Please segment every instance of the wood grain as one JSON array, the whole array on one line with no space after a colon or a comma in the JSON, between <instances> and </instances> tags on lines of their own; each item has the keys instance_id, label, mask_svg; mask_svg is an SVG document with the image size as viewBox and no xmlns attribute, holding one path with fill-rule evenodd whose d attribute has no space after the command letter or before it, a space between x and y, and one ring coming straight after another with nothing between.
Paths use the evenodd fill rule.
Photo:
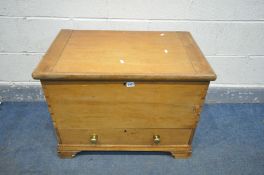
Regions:
<instances>
[{"instance_id":1,"label":"wood grain","mask_svg":"<svg viewBox=\"0 0 264 175\"><path fill-rule=\"evenodd\" d=\"M44 57L43 60L33 74L33 78L37 79L70 80L126 80L130 79L151 81L156 80L165 81L186 80L206 81L213 80L217 77L205 59L203 55L188 32L147 32L115 31L79 31L73 30L69 36L62 37L63 30L59 35L63 40L63 45L59 39L54 41L51 50L56 50L57 45L64 48L62 52L60 47L57 52L48 52L49 56ZM46 70L41 68L43 67L50 67ZM55 63L57 64L50 64L50 62Z\"/></svg>"},{"instance_id":2,"label":"wood grain","mask_svg":"<svg viewBox=\"0 0 264 175\"><path fill-rule=\"evenodd\" d=\"M81 104L67 105L63 104L53 105L53 115L56 121L58 127L63 128L124 128L122 127L129 128L195 128L199 118L194 114L192 106L169 105L145 104L103 104L97 103L92 105L86 104L87 105Z\"/></svg>"},{"instance_id":3,"label":"wood grain","mask_svg":"<svg viewBox=\"0 0 264 175\"><path fill-rule=\"evenodd\" d=\"M102 82L66 81L41 81L43 86L48 92L51 97L52 95L51 102L57 103L58 102L67 104L68 103L76 103L81 104L85 102L97 103L135 103L164 104L186 104L190 105L195 104L200 104L204 95L204 91L208 89L209 82L178 82L164 83L154 82L150 83L144 82L135 82L135 87L128 88L123 84L126 82L108 82L100 81Z\"/></svg>"},{"instance_id":4,"label":"wood grain","mask_svg":"<svg viewBox=\"0 0 264 175\"><path fill-rule=\"evenodd\" d=\"M199 47L195 41L192 36L189 32L186 32L179 36L181 39L185 48L187 48L186 51L187 55L188 55L193 67L195 71L196 72L202 74L206 74L209 72L214 72L210 65L201 51ZM216 74L215 77L216 79Z\"/></svg>"},{"instance_id":5,"label":"wood grain","mask_svg":"<svg viewBox=\"0 0 264 175\"><path fill-rule=\"evenodd\" d=\"M184 82L180 83L136 83L136 87L128 88L121 82L108 83L104 82L48 82L42 81L44 89L49 106L52 106L51 112L53 119L58 127L65 128L151 128L194 128L198 120L196 109L197 108L196 104L200 104L203 100L201 96L209 84L200 82L196 83L188 83Z\"/></svg>"},{"instance_id":6,"label":"wood grain","mask_svg":"<svg viewBox=\"0 0 264 175\"><path fill-rule=\"evenodd\" d=\"M52 44L49 48L47 52L43 57L41 61L38 65L37 67L32 74L32 76L33 78L43 76L48 76L49 72L52 72L53 67L55 66L59 59L66 45L72 34L72 30L67 30L63 29L65 30L61 30L57 37L55 39Z\"/></svg>"}]
</instances>

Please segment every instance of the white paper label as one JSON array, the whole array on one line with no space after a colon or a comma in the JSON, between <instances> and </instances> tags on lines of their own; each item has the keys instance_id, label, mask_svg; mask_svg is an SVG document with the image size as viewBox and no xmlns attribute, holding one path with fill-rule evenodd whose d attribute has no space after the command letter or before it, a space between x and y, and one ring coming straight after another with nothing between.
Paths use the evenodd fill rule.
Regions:
<instances>
[{"instance_id":1,"label":"white paper label","mask_svg":"<svg viewBox=\"0 0 264 175\"><path fill-rule=\"evenodd\" d=\"M133 82L126 82L126 87L135 87L135 83Z\"/></svg>"}]
</instances>

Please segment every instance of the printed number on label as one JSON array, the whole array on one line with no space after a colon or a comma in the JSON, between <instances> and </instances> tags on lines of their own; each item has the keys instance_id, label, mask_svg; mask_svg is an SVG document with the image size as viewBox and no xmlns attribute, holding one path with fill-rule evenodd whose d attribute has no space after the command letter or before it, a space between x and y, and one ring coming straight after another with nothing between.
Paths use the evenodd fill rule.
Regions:
<instances>
[{"instance_id":1,"label":"printed number on label","mask_svg":"<svg viewBox=\"0 0 264 175\"><path fill-rule=\"evenodd\" d=\"M126 87L135 87L135 83L133 82L126 82Z\"/></svg>"}]
</instances>

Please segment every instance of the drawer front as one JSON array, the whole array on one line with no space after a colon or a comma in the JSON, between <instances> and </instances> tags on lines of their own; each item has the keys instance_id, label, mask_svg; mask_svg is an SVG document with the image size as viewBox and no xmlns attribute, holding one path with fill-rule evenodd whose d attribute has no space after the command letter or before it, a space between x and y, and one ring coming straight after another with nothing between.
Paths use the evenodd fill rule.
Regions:
<instances>
[{"instance_id":1,"label":"drawer front","mask_svg":"<svg viewBox=\"0 0 264 175\"><path fill-rule=\"evenodd\" d=\"M59 134L60 136L60 140L62 144L72 144L105 145L187 145L190 139L192 131L191 129L96 129L92 130L82 129L58 129Z\"/></svg>"},{"instance_id":2,"label":"drawer front","mask_svg":"<svg viewBox=\"0 0 264 175\"><path fill-rule=\"evenodd\" d=\"M51 112L53 118L56 122L56 125L61 128L194 128L197 121L197 116L195 110L196 105L203 103L203 98L209 83L136 83L135 87L125 87L122 82L111 83L81 82L42 82L44 90Z\"/></svg>"}]
</instances>

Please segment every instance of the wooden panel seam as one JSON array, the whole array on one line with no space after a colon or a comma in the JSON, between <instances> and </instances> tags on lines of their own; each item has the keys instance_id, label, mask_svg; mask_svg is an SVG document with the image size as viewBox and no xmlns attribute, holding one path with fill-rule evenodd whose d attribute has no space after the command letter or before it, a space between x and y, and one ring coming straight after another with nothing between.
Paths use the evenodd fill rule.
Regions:
<instances>
[{"instance_id":1,"label":"wooden panel seam","mask_svg":"<svg viewBox=\"0 0 264 175\"><path fill-rule=\"evenodd\" d=\"M61 57L62 54L65 48L71 37L73 33L72 29L71 32L67 39L66 40L63 46L63 47L60 52L59 55L58 55L56 60L51 68L52 68L51 71L51 73L54 69L54 68L58 62L60 57Z\"/></svg>"},{"instance_id":2,"label":"wooden panel seam","mask_svg":"<svg viewBox=\"0 0 264 175\"><path fill-rule=\"evenodd\" d=\"M46 99L46 101L48 108L49 111L51 116L51 120L53 124L54 129L56 134L56 136L58 143L62 143L60 135L60 133L57 126L56 119L54 116L54 113L52 107L49 103L49 93L47 88L46 87L45 83L43 83L41 82L44 93L44 95Z\"/></svg>"},{"instance_id":3,"label":"wooden panel seam","mask_svg":"<svg viewBox=\"0 0 264 175\"><path fill-rule=\"evenodd\" d=\"M63 50L72 34L72 30L61 30L55 39L52 43L45 55L43 57L38 65L34 71L33 70L32 77L35 79L42 79L43 75L47 73L48 74L47 72L51 72L51 71L58 60L63 51Z\"/></svg>"}]
</instances>

